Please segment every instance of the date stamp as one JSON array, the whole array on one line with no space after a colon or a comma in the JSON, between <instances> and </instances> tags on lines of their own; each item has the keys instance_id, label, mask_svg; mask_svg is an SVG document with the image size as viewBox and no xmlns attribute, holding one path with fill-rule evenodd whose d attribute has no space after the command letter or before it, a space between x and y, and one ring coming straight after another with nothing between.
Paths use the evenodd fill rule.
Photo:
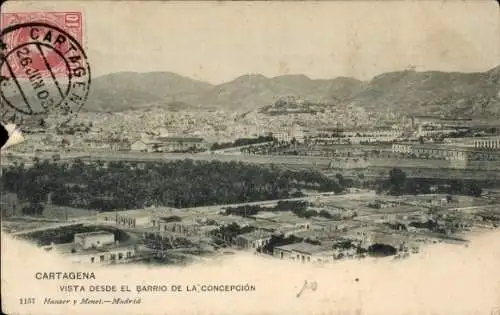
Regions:
<instances>
[{"instance_id":1,"label":"date stamp","mask_svg":"<svg viewBox=\"0 0 500 315\"><path fill-rule=\"evenodd\" d=\"M2 106L0 114L2 121L21 125L26 116L36 116L55 112L60 115L72 117L77 113L84 104L88 95L91 81L90 70L88 59L80 43L81 39L81 15L74 14L59 16L64 21L58 21L65 27L57 26L55 21L47 22L41 18L41 21L31 21L18 24L11 24L1 30L0 37L1 46L0 75L0 92L2 100ZM80 36L80 41L73 36ZM13 23L13 17L8 23Z\"/></svg>"},{"instance_id":2,"label":"date stamp","mask_svg":"<svg viewBox=\"0 0 500 315\"><path fill-rule=\"evenodd\" d=\"M29 12L25 13L5 13L1 14L1 23L2 29L13 25L17 25L25 23L37 22L52 26L63 30L77 42L82 46L83 36L83 21L81 12ZM47 49L44 56L37 56L37 58L33 58L32 66L40 69L45 66L45 58L51 66L52 72L57 76L65 76L66 65L63 58L53 49ZM30 40L31 35L29 29L23 28L5 35L2 39L4 44L8 47L17 47ZM15 59L11 61L12 71L20 78L26 78L29 76L23 70L23 66L20 61Z\"/></svg>"}]
</instances>

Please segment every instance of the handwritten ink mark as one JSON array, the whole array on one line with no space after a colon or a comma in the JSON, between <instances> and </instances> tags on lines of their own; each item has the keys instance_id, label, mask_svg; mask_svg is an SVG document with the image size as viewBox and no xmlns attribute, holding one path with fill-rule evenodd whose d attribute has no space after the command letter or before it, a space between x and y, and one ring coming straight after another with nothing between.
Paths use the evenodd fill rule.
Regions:
<instances>
[{"instance_id":1,"label":"handwritten ink mark","mask_svg":"<svg viewBox=\"0 0 500 315\"><path fill-rule=\"evenodd\" d=\"M311 281L309 284L307 280L305 280L304 284L301 289L300 292L297 293L296 297L299 298L305 290L309 289L313 291L313 292L317 290L318 286L316 281Z\"/></svg>"}]
</instances>

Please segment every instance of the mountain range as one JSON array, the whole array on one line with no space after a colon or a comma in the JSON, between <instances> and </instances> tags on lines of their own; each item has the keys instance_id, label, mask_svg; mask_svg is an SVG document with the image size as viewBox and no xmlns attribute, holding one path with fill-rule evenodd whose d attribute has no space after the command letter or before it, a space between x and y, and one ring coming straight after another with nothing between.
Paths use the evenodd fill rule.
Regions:
<instances>
[{"instance_id":1,"label":"mountain range","mask_svg":"<svg viewBox=\"0 0 500 315\"><path fill-rule=\"evenodd\" d=\"M160 107L167 109L192 108L205 108L243 111L247 112L271 105L281 97L296 97L312 102L325 102L334 106L341 104L351 104L373 111L391 111L407 114L428 114L452 116L500 116L500 66L481 73L440 72L436 71L417 72L408 70L384 73L368 81L361 81L353 78L343 77L328 79L311 79L304 75L286 75L270 78L257 74L246 74L226 83L215 85L185 77L171 72L152 72L146 73L122 72L105 75L93 79L90 94L85 106L85 111L102 112L112 112Z\"/></svg>"}]
</instances>

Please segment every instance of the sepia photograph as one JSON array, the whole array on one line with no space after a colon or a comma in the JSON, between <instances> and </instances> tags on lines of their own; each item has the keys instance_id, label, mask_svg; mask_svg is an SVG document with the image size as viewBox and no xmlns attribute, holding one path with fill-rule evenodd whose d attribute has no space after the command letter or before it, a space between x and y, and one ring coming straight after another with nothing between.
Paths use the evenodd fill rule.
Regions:
<instances>
[{"instance_id":1,"label":"sepia photograph","mask_svg":"<svg viewBox=\"0 0 500 315\"><path fill-rule=\"evenodd\" d=\"M7 314L234 314L473 314L500 315L500 4L495 1L65 1L5 1L0 16L1 167L0 172L2 311Z\"/></svg>"}]
</instances>

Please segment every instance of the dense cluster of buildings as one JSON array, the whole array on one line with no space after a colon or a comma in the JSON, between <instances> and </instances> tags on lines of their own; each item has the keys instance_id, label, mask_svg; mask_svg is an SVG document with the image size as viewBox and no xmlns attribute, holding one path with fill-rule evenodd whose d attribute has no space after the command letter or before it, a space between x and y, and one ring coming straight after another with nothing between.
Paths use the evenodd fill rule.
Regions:
<instances>
[{"instance_id":1,"label":"dense cluster of buildings","mask_svg":"<svg viewBox=\"0 0 500 315\"><path fill-rule=\"evenodd\" d=\"M466 120L422 116L410 117L401 117L395 115L384 117L358 109L348 107L337 111L331 108L324 112L318 112L314 114L288 114L278 118L253 112L241 115L216 111L203 113L188 112L170 113L161 113L151 112L153 124L149 128L137 126L136 130L128 125L107 130L106 126L123 120L113 116L107 117L91 117L100 121L83 128L76 126L72 127L73 136L64 134L41 136L39 142L36 134L30 135L30 139L36 140L26 142L25 152L37 151L32 147L43 143L43 150L61 151L98 152L173 152L196 153L210 150L211 143L228 143L237 139L257 137L271 134L276 143L263 145L259 144L243 148L239 151L226 150L216 153L255 155L291 155L337 157L378 157L379 153L385 154L394 153L396 158L467 160L497 160L496 149L500 147L500 137L481 138L475 137L453 138L459 133L472 130L473 122ZM215 141L214 133L224 133L228 138L222 141ZM139 125L146 117L144 112L133 119ZM348 125L350 115L355 116L355 125ZM332 127L331 121L335 121L336 125ZM23 144L14 150L21 150Z\"/></svg>"},{"instance_id":2,"label":"dense cluster of buildings","mask_svg":"<svg viewBox=\"0 0 500 315\"><path fill-rule=\"evenodd\" d=\"M76 143L65 139L62 140L61 144L61 148L66 149L70 149L75 151L90 152L114 152L118 151L122 152L126 151L139 152L172 152L203 151L208 148L208 144L203 138L197 137L173 136L169 137L140 138L134 141L131 141L127 139L84 139Z\"/></svg>"},{"instance_id":3,"label":"dense cluster of buildings","mask_svg":"<svg viewBox=\"0 0 500 315\"><path fill-rule=\"evenodd\" d=\"M400 124L377 128L304 128L297 125L290 127L283 127L272 134L278 143L241 149L242 154L319 156L330 157L385 157L398 158L451 160L468 161L495 161L500 160L500 136L484 136L484 132L480 132L470 137L457 138L458 133L467 134L473 130L461 121L437 119L432 117L413 117L408 125Z\"/></svg>"},{"instance_id":4,"label":"dense cluster of buildings","mask_svg":"<svg viewBox=\"0 0 500 315\"><path fill-rule=\"evenodd\" d=\"M400 128L361 129L340 130L334 129L317 131L315 134L311 134L309 143L320 144L359 144L382 143L386 143L394 141L399 138L403 137L405 134L405 129Z\"/></svg>"},{"instance_id":5,"label":"dense cluster of buildings","mask_svg":"<svg viewBox=\"0 0 500 315\"><path fill-rule=\"evenodd\" d=\"M378 245L382 245L392 250L391 254L408 255L412 253L418 253L422 244L442 242L449 235L455 235L478 228L494 228L500 220L499 199L496 191L491 191L484 197L471 197L436 194L395 196L376 195L370 191L360 191L342 195L323 194L305 197L300 201L306 204L307 217L282 207L277 211L278 202L263 204L258 212L247 215L228 214L228 206L217 206L181 209L164 207L152 207L134 210L103 212L97 214L94 231L75 234L71 243L44 245L45 250L67 255L75 263L102 264L125 263L143 259L156 252L168 253L170 249L180 250L208 244L214 250L228 248L270 255L280 259L306 263L328 263L339 259L364 257ZM119 230L137 235L118 243L116 233L110 232ZM101 226L109 226L107 230Z\"/></svg>"},{"instance_id":6,"label":"dense cluster of buildings","mask_svg":"<svg viewBox=\"0 0 500 315\"><path fill-rule=\"evenodd\" d=\"M363 257L374 244L384 244L403 254L417 253L421 244L441 242L440 238L436 238L435 233L445 235L471 229L478 226L490 226L479 216L475 215L470 205L477 205L479 209L485 210L492 207L489 203L473 197L454 197L442 195L405 196L401 197L380 196L361 196L357 198L343 196L315 197L308 201L308 210L328 212L332 218L322 216L300 217L290 211L266 211L265 208L256 214L247 216L227 215L220 211L224 206L187 209L161 208L141 209L99 214L100 221L125 229L142 233L144 239L158 239L168 241L171 245L175 239L186 239L193 243L218 241L237 249L269 254L280 259L287 259L301 262L322 263L344 258ZM283 240L293 237L298 241L281 243L279 239ZM461 206L468 211L462 212Z\"/></svg>"},{"instance_id":7,"label":"dense cluster of buildings","mask_svg":"<svg viewBox=\"0 0 500 315\"><path fill-rule=\"evenodd\" d=\"M406 197L371 196L367 199L352 197L332 196L332 199L308 200L308 211L316 211L319 215L299 216L292 211L261 211L250 216L227 215L223 212L224 206L204 207L192 209L154 208L99 213L98 218L99 223L138 233L145 239L161 239L172 243L177 239L186 239L193 243L202 242L222 243L227 246L261 253L271 247L271 254L277 258L305 262L319 263L363 255L373 244L384 244L403 252L418 252L419 243L436 242L435 233L445 234L490 224L472 212L462 213L459 209L462 205L453 204L447 197L431 195ZM313 128L291 123L284 126L268 126L275 141L254 146L253 150L246 148L244 152L257 156L275 154L329 157L328 162L334 161L333 157L356 158L382 157L385 153L402 159L424 159L467 161L500 161L500 136L482 137L446 138L451 134L464 127L466 123L441 122L413 118L409 126L396 125L379 128ZM187 152L194 153L208 150L210 146L205 136L167 136L161 133L139 137L107 138L61 137L46 142L58 142L57 148L89 152L112 151L151 152ZM76 233L72 243L50 245L45 248L68 255L77 263L118 263L131 261L138 257L138 249L134 246L118 244L113 233L101 231L86 233ZM14 194L0 194L1 217L14 216L22 211ZM223 120L219 118L213 128L224 130ZM189 117L186 131L196 125ZM306 165L312 161L301 157L300 161ZM282 241L295 236L295 241Z\"/></svg>"}]
</instances>

